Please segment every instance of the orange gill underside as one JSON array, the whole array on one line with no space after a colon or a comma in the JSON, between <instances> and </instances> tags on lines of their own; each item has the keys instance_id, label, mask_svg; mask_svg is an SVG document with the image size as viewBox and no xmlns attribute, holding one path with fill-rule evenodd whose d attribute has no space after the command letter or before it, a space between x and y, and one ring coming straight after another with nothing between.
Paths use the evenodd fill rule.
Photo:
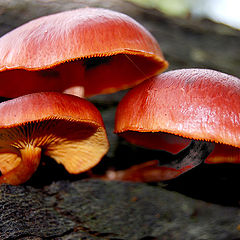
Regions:
<instances>
[{"instance_id":1,"label":"orange gill underside","mask_svg":"<svg viewBox=\"0 0 240 240\"><path fill-rule=\"evenodd\" d=\"M0 179L0 183L6 183L16 185L23 183L29 179L36 170L39 164L42 153L51 157L64 166L68 172L76 174L87 170L98 163L107 150L107 142L101 139L105 136L103 130L98 130L98 127L90 123L68 121L59 119L50 120L45 120L26 123L17 127L2 129L0 129L0 170L1 174ZM103 141L101 145L101 140Z\"/></svg>"}]
</instances>

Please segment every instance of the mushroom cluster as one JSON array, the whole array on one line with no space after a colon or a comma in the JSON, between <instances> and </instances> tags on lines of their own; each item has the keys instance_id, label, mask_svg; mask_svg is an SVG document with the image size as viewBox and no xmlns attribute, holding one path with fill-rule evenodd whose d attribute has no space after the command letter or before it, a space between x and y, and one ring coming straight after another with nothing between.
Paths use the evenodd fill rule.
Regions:
<instances>
[{"instance_id":1,"label":"mushroom cluster","mask_svg":"<svg viewBox=\"0 0 240 240\"><path fill-rule=\"evenodd\" d=\"M217 71L204 69L182 69L167 72L154 77L143 82L128 92L121 101L116 111L115 132L130 142L148 148L165 150L174 154L178 154L189 148L202 149L203 156L197 152L197 157L193 158L183 158L180 162L179 160L166 163L161 166L157 166L155 162L151 166L148 162L144 171L155 175L155 179L160 180L165 180L173 178L185 172L199 164L203 159L207 163L240 163L240 117L239 113L240 99L240 79ZM137 167L123 173L121 173L120 179L135 179L136 175L140 178ZM138 169L144 170L144 165L140 165ZM129 178L129 172L133 175Z\"/></svg>"},{"instance_id":2,"label":"mushroom cluster","mask_svg":"<svg viewBox=\"0 0 240 240\"><path fill-rule=\"evenodd\" d=\"M51 157L64 166L69 173L77 174L88 170L97 164L108 151L109 145L105 128L100 112L89 102L82 98L105 93L112 93L123 89L132 88L120 102L116 112L115 123L115 132L131 143L148 148L164 150L175 154L175 160L160 162L154 160L115 174L115 179L141 181L155 181L172 179L193 168L203 161L207 163L240 162L239 141L240 118L239 114L240 98L240 79L217 71L204 69L184 69L172 71L161 74L168 66L157 41L144 27L125 14L101 8L82 8L42 17L31 21L6 34L0 38L0 79L1 83L0 96L14 99L0 103L0 183L21 184L28 180L38 167L42 153Z\"/></svg>"},{"instance_id":3,"label":"mushroom cluster","mask_svg":"<svg viewBox=\"0 0 240 240\"><path fill-rule=\"evenodd\" d=\"M0 96L14 99L0 103L0 183L21 184L28 180L37 169L42 153L51 157L64 166L68 172L76 174L87 170L97 164L106 153L109 147L106 131L99 111L90 103L81 98L104 93L111 93L137 85L147 79L160 73L166 69L168 65L155 38L142 26L134 20L124 14L105 9L95 8L81 8L38 18L23 25L6 34L0 38L0 79L1 83Z\"/></svg>"}]
</instances>

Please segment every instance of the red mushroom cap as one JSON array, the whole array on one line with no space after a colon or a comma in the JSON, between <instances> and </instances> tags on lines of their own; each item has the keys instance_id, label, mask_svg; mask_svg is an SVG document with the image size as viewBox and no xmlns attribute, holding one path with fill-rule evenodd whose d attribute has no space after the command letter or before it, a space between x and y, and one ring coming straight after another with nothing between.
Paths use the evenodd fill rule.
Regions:
<instances>
[{"instance_id":1,"label":"red mushroom cap","mask_svg":"<svg viewBox=\"0 0 240 240\"><path fill-rule=\"evenodd\" d=\"M240 162L239 150L240 146L240 117L239 113L240 99L240 79L223 73L212 70L200 69L183 69L163 73L144 82L128 92L122 100L117 108L115 125L115 132L119 134L131 142L142 146L163 149L176 153L188 145L191 139L210 141L217 143L215 149L208 157L207 162Z\"/></svg>"},{"instance_id":2,"label":"red mushroom cap","mask_svg":"<svg viewBox=\"0 0 240 240\"><path fill-rule=\"evenodd\" d=\"M85 88L85 95L89 96L101 93L108 93L113 92L133 86L167 68L168 64L165 60L158 44L154 37L142 26L134 20L126 15L106 9L94 8L82 8L80 9L63 12L39 18L31 21L6 34L0 38L0 75L1 83L0 96L9 97L15 97L29 93L44 91L64 91L65 89L80 85Z\"/></svg>"},{"instance_id":3,"label":"red mushroom cap","mask_svg":"<svg viewBox=\"0 0 240 240\"><path fill-rule=\"evenodd\" d=\"M50 92L46 93L36 93L27 95L4 102L0 104L0 168L2 175L0 178L0 183L20 184L29 179L36 169L39 163L42 152L56 160L59 163L63 164L68 172L75 174L85 171L96 165L106 153L109 147L107 137L102 118L98 110L89 102L83 99L73 96L59 93Z\"/></svg>"}]
</instances>

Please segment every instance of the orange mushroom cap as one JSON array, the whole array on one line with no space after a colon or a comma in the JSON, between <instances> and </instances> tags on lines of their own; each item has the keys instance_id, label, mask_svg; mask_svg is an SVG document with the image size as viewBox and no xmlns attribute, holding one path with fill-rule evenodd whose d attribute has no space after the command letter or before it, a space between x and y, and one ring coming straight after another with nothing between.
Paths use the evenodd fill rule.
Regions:
<instances>
[{"instance_id":1,"label":"orange mushroom cap","mask_svg":"<svg viewBox=\"0 0 240 240\"><path fill-rule=\"evenodd\" d=\"M62 91L77 86L82 86L85 90L85 96L95 95L101 93L109 93L128 88L135 85L167 68L168 64L165 60L158 44L154 37L142 26L131 18L124 14L105 9L95 8L82 8L80 9L63 12L39 18L31 21L6 34L0 38L0 77L1 83L0 96L7 97L15 97L30 93L44 91Z\"/></svg>"},{"instance_id":2,"label":"orange mushroom cap","mask_svg":"<svg viewBox=\"0 0 240 240\"><path fill-rule=\"evenodd\" d=\"M101 115L94 105L83 99L73 96L65 94L51 92L45 93L36 93L27 95L4 102L0 104L0 170L2 174L0 178L0 183L21 184L29 179L36 169L39 163L42 153L51 157L59 163L63 164L68 172L75 174L88 170L97 164L106 153L109 147L106 133Z\"/></svg>"},{"instance_id":3,"label":"orange mushroom cap","mask_svg":"<svg viewBox=\"0 0 240 240\"><path fill-rule=\"evenodd\" d=\"M138 145L159 149L164 149L173 153L177 153L190 144L191 139L215 142L215 147L212 153L208 157L206 162L210 163L229 162L240 163L240 116L239 112L240 108L240 79L217 71L204 69L183 69L163 73L144 82L129 91L119 104L116 114L115 128L115 132L119 134L131 142Z\"/></svg>"}]
</instances>

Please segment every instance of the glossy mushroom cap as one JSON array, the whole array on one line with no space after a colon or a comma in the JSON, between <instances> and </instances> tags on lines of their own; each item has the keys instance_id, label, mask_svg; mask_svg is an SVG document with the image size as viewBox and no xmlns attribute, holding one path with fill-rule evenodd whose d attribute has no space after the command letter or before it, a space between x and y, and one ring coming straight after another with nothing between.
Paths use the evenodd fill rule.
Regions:
<instances>
[{"instance_id":1,"label":"glossy mushroom cap","mask_svg":"<svg viewBox=\"0 0 240 240\"><path fill-rule=\"evenodd\" d=\"M76 10L68 11L39 18L29 22L8 33L0 38L0 79L1 83L0 96L7 97L15 97L30 93L44 91L62 91L79 85L85 89L85 96L114 92L131 87L154 75L166 69L168 64L165 60L158 44L154 37L142 26L134 20L126 15L106 9L94 8L82 8Z\"/></svg>"},{"instance_id":2,"label":"glossy mushroom cap","mask_svg":"<svg viewBox=\"0 0 240 240\"><path fill-rule=\"evenodd\" d=\"M76 174L88 170L98 163L108 150L109 146L102 118L98 110L89 102L83 99L70 95L51 92L53 93L35 93L4 102L0 104L0 170L2 174L0 178L0 183L20 184L28 180L37 168L42 153L51 157L64 166L69 173Z\"/></svg>"},{"instance_id":3,"label":"glossy mushroom cap","mask_svg":"<svg viewBox=\"0 0 240 240\"><path fill-rule=\"evenodd\" d=\"M159 149L164 149L173 153L176 153L187 147L192 139L215 142L215 148L211 154L207 158L206 162L210 163L227 162L240 162L240 154L239 150L240 146L240 79L217 71L201 69L183 69L164 73L150 79L130 90L120 103L116 113L115 132L119 134L131 142L138 145Z\"/></svg>"}]
</instances>

